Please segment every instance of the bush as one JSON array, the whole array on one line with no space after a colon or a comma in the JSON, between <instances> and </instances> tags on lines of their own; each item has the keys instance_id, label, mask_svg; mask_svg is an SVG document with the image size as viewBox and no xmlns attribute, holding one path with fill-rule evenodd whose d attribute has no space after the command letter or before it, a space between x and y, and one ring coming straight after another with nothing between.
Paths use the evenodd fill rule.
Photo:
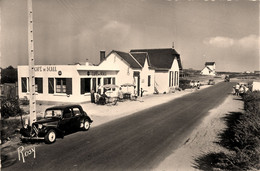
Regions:
<instances>
[{"instance_id":1,"label":"bush","mask_svg":"<svg viewBox=\"0 0 260 171\"><path fill-rule=\"evenodd\" d=\"M225 118L227 122L227 128L220 136L220 140L218 143L224 147L230 150L230 154L220 153L214 153L208 154L204 157L200 157L197 161L199 165L198 168L202 168L206 166L213 170L212 168L217 168L223 170L232 170L236 171L253 170L260 169L260 109L260 92L250 92L243 97L245 110L245 113L234 113ZM204 163L207 158L213 159L210 164ZM208 168L204 170L209 170Z\"/></svg>"},{"instance_id":2,"label":"bush","mask_svg":"<svg viewBox=\"0 0 260 171\"><path fill-rule=\"evenodd\" d=\"M260 111L260 93L259 91L256 91L247 93L243 96L244 104L244 109L247 111L254 113L259 113Z\"/></svg>"},{"instance_id":3,"label":"bush","mask_svg":"<svg viewBox=\"0 0 260 171\"><path fill-rule=\"evenodd\" d=\"M1 112L1 116L5 118L11 117L23 114L25 112L20 108L19 101L19 100L15 98L9 98L7 99L3 99L2 101Z\"/></svg>"},{"instance_id":4,"label":"bush","mask_svg":"<svg viewBox=\"0 0 260 171\"><path fill-rule=\"evenodd\" d=\"M1 140L3 144L7 139L12 138L15 134L17 129L20 129L22 127L21 120L19 119L2 119L1 122Z\"/></svg>"},{"instance_id":5,"label":"bush","mask_svg":"<svg viewBox=\"0 0 260 171\"><path fill-rule=\"evenodd\" d=\"M180 79L179 82L179 87L183 90L190 88L191 88L190 84L191 80L186 80Z\"/></svg>"}]
</instances>

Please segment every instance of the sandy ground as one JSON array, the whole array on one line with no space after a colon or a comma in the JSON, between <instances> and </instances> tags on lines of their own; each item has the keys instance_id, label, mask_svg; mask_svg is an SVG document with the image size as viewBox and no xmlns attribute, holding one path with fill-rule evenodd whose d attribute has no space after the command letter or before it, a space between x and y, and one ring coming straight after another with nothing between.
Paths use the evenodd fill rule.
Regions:
<instances>
[{"instance_id":1,"label":"sandy ground","mask_svg":"<svg viewBox=\"0 0 260 171\"><path fill-rule=\"evenodd\" d=\"M235 100L239 98L230 94L227 99L220 105L216 108L210 111L208 116L204 118L201 124L196 128L193 131L186 139L179 148L175 151L169 156L154 170L157 171L166 171L170 170L179 171L194 171L199 170L194 168L194 163L195 165L194 159L204 154L211 152L224 152L227 150L213 142L218 142L217 134L227 127L224 122L223 117L231 112L242 112L243 108L243 101Z\"/></svg>"}]
</instances>

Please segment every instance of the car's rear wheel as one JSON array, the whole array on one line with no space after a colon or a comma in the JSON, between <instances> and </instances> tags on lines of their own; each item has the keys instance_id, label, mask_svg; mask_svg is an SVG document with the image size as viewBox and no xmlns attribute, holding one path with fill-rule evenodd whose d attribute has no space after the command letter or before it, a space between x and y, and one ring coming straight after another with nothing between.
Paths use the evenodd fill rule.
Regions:
<instances>
[{"instance_id":1,"label":"car's rear wheel","mask_svg":"<svg viewBox=\"0 0 260 171\"><path fill-rule=\"evenodd\" d=\"M87 120L85 120L83 124L83 128L85 131L89 130L90 126L90 122Z\"/></svg>"},{"instance_id":2,"label":"car's rear wheel","mask_svg":"<svg viewBox=\"0 0 260 171\"><path fill-rule=\"evenodd\" d=\"M54 143L56 140L56 132L53 130L49 130L47 134L45 136L45 142L49 144L52 143Z\"/></svg>"}]
</instances>

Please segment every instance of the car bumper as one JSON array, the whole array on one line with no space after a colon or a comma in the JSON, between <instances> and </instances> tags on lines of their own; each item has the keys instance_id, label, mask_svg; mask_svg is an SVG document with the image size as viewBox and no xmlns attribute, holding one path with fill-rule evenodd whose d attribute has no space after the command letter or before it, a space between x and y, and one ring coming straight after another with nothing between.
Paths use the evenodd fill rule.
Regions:
<instances>
[{"instance_id":1,"label":"car bumper","mask_svg":"<svg viewBox=\"0 0 260 171\"><path fill-rule=\"evenodd\" d=\"M44 137L27 137L21 136L21 139L24 140L44 140Z\"/></svg>"}]
</instances>

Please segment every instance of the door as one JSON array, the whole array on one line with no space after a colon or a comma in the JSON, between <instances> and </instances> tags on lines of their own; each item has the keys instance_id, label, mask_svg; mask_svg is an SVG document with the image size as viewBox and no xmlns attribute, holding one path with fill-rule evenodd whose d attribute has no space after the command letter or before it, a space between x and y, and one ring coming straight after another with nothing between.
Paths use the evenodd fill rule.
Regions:
<instances>
[{"instance_id":1,"label":"door","mask_svg":"<svg viewBox=\"0 0 260 171\"><path fill-rule=\"evenodd\" d=\"M140 93L140 72L135 71L134 74L134 80L136 88L137 94L139 97Z\"/></svg>"},{"instance_id":2,"label":"door","mask_svg":"<svg viewBox=\"0 0 260 171\"><path fill-rule=\"evenodd\" d=\"M59 126L60 129L66 132L71 132L72 128L71 122L72 118L72 109L70 108L66 108L63 110L63 114L62 119Z\"/></svg>"},{"instance_id":3,"label":"door","mask_svg":"<svg viewBox=\"0 0 260 171\"><path fill-rule=\"evenodd\" d=\"M78 107L73 107L73 115L71 120L71 124L73 129L79 129L80 127L81 122L82 112Z\"/></svg>"}]
</instances>

